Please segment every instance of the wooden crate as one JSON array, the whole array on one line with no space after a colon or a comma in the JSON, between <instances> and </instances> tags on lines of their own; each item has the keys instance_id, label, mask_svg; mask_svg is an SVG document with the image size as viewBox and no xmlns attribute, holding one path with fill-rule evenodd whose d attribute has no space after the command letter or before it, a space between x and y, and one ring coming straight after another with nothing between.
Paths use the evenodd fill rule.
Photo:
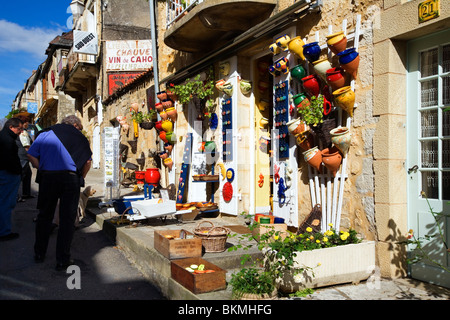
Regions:
<instances>
[{"instance_id":1,"label":"wooden crate","mask_svg":"<svg viewBox=\"0 0 450 320\"><path fill-rule=\"evenodd\" d=\"M275 224L261 224L257 227L252 230L252 236L257 240L259 240L260 235L273 231L279 231L281 232L281 236L285 236L285 232L287 231L287 225L283 223Z\"/></svg>"},{"instance_id":2,"label":"wooden crate","mask_svg":"<svg viewBox=\"0 0 450 320\"><path fill-rule=\"evenodd\" d=\"M188 259L183 259L171 261L171 274L173 279L195 294L203 293L226 289L226 271L211 263L201 258L186 258ZM193 264L199 265L204 264L205 266L205 270L213 270L216 272L209 273L195 274L188 271L185 269Z\"/></svg>"},{"instance_id":3,"label":"wooden crate","mask_svg":"<svg viewBox=\"0 0 450 320\"><path fill-rule=\"evenodd\" d=\"M202 243L201 239L196 238L188 239L169 239L165 236L171 236L175 238L179 238L182 230L160 230L154 232L154 248L158 251L164 256L169 259L178 259L194 257L201 257L202 253ZM187 235L194 236L191 232L185 231Z\"/></svg>"}]
</instances>

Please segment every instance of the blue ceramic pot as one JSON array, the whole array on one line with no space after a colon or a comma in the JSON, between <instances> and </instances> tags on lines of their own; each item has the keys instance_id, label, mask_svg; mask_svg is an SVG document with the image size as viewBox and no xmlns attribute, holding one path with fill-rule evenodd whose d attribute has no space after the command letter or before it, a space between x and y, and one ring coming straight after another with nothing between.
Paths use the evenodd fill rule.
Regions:
<instances>
[{"instance_id":1,"label":"blue ceramic pot","mask_svg":"<svg viewBox=\"0 0 450 320\"><path fill-rule=\"evenodd\" d=\"M318 44L318 42L314 42L310 43L303 45L303 53L306 59L312 63L313 62L319 59L321 51L320 47Z\"/></svg>"},{"instance_id":2,"label":"blue ceramic pot","mask_svg":"<svg viewBox=\"0 0 450 320\"><path fill-rule=\"evenodd\" d=\"M339 58L339 63L342 64L340 65L349 63L352 61L357 57L359 53L354 49L356 48L349 48L337 54L337 55Z\"/></svg>"}]
</instances>

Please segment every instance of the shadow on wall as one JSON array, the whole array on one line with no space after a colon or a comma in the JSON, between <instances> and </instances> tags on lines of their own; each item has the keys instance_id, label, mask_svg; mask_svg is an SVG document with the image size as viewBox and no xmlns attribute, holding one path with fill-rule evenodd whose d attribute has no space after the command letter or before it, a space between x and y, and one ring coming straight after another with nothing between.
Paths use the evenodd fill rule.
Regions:
<instances>
[{"instance_id":1,"label":"shadow on wall","mask_svg":"<svg viewBox=\"0 0 450 320\"><path fill-rule=\"evenodd\" d=\"M396 222L391 218L388 223L388 226L391 231L389 236L385 239L380 240L387 242L389 246L389 251L393 252L391 263L395 268L395 277L407 277L407 266L406 262L407 254L406 245L400 244L398 243L407 239L402 233L400 228L398 227Z\"/></svg>"}]
</instances>

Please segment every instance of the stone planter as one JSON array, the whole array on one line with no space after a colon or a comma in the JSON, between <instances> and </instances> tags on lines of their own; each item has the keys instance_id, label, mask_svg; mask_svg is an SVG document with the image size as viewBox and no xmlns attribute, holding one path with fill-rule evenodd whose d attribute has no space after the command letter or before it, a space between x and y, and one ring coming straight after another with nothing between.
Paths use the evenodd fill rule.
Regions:
<instances>
[{"instance_id":1,"label":"stone planter","mask_svg":"<svg viewBox=\"0 0 450 320\"><path fill-rule=\"evenodd\" d=\"M280 283L278 289L282 292L294 292L308 288L314 288L347 283L356 283L368 279L372 274L375 267L375 241L364 241L360 243L320 249L309 251L298 252L294 260L294 266L297 268L308 267L313 268L314 276L311 270L306 270L301 274L295 277L293 271L288 272ZM298 278L302 278L300 282L296 282Z\"/></svg>"}]
</instances>

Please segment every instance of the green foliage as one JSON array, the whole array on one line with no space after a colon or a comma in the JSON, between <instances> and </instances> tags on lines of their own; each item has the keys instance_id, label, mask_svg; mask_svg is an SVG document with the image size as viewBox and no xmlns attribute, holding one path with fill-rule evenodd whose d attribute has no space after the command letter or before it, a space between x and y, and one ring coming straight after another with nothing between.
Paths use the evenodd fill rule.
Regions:
<instances>
[{"instance_id":1,"label":"green foliage","mask_svg":"<svg viewBox=\"0 0 450 320\"><path fill-rule=\"evenodd\" d=\"M275 282L273 277L268 271L260 270L251 266L250 268L243 268L238 272L231 276L230 284L233 288L233 298L240 298L244 293L263 294L268 294L272 293L275 289Z\"/></svg>"},{"instance_id":2,"label":"green foliage","mask_svg":"<svg viewBox=\"0 0 450 320\"><path fill-rule=\"evenodd\" d=\"M154 116L155 114L156 116L156 111L152 109L147 113L131 111L131 118L138 123L147 122L151 122Z\"/></svg>"},{"instance_id":3,"label":"green foliage","mask_svg":"<svg viewBox=\"0 0 450 320\"><path fill-rule=\"evenodd\" d=\"M316 98L316 96L312 96L310 100L310 106L305 108L298 108L297 110L300 118L307 124L311 126L316 126L321 123L323 122L323 109L324 99L323 95L319 94Z\"/></svg>"},{"instance_id":4,"label":"green foliage","mask_svg":"<svg viewBox=\"0 0 450 320\"><path fill-rule=\"evenodd\" d=\"M14 117L17 114L21 112L19 109L13 109L15 110L11 110L5 117L6 119L10 119Z\"/></svg>"},{"instance_id":5,"label":"green foliage","mask_svg":"<svg viewBox=\"0 0 450 320\"><path fill-rule=\"evenodd\" d=\"M211 106L215 103L212 97L214 93L214 80L212 68L210 68L209 75L205 81L200 80L200 74L196 75L193 79L187 78L183 84L175 85L173 86L173 90L177 96L178 101L182 104L188 104L195 96L202 100L206 99L207 104Z\"/></svg>"}]
</instances>

